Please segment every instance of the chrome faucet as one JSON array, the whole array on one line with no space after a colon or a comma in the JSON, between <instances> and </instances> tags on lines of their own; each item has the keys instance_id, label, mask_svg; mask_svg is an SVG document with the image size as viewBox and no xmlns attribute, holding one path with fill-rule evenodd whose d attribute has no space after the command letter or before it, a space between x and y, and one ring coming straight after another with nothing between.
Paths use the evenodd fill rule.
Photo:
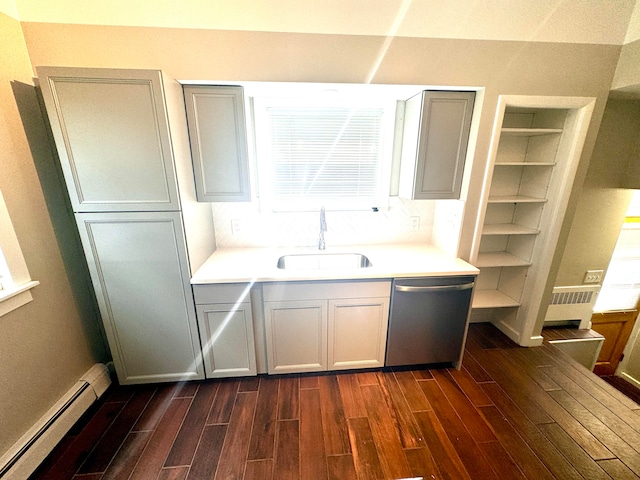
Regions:
<instances>
[{"instance_id":1,"label":"chrome faucet","mask_svg":"<svg viewBox=\"0 0 640 480\"><path fill-rule=\"evenodd\" d=\"M319 250L325 250L326 246L324 236L324 232L328 231L327 230L325 211L325 207L323 206L322 205L320 212L320 223L319 238L319 242L318 246Z\"/></svg>"}]
</instances>

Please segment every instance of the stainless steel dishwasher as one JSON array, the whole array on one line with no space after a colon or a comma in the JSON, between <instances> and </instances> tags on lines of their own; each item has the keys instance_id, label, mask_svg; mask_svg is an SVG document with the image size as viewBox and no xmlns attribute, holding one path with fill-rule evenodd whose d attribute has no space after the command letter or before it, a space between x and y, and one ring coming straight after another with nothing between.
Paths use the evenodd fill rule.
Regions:
<instances>
[{"instance_id":1,"label":"stainless steel dishwasher","mask_svg":"<svg viewBox=\"0 0 640 480\"><path fill-rule=\"evenodd\" d=\"M385 366L393 366L442 363L451 363L458 368L464 344L475 276L446 276L442 277L404 278L393 280Z\"/></svg>"}]
</instances>

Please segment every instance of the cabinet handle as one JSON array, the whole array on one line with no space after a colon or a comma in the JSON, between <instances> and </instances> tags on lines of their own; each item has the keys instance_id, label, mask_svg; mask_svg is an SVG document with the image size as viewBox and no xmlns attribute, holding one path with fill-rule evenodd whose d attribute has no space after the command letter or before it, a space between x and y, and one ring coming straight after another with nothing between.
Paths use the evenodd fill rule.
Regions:
<instances>
[{"instance_id":1,"label":"cabinet handle","mask_svg":"<svg viewBox=\"0 0 640 480\"><path fill-rule=\"evenodd\" d=\"M466 290L470 289L474 286L475 282L469 282L471 283L440 286L415 286L395 285L395 290L402 292L413 293L435 291L455 291Z\"/></svg>"}]
</instances>

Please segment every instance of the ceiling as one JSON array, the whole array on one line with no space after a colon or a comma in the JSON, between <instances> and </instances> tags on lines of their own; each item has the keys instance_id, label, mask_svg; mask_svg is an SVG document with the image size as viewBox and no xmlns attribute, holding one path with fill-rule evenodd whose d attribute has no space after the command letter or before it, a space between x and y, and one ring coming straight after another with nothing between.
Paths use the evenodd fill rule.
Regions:
<instances>
[{"instance_id":1,"label":"ceiling","mask_svg":"<svg viewBox=\"0 0 640 480\"><path fill-rule=\"evenodd\" d=\"M622 45L640 38L640 11L634 0L375 0L110 0L0 0L0 11L24 22L32 22L211 29L392 36L602 44Z\"/></svg>"}]
</instances>

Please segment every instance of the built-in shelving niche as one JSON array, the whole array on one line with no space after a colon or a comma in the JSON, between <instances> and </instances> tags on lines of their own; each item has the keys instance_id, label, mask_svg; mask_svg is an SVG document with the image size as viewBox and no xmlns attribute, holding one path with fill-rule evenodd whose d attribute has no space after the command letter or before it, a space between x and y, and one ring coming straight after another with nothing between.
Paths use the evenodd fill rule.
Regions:
<instances>
[{"instance_id":1,"label":"built-in shelving niche","mask_svg":"<svg viewBox=\"0 0 640 480\"><path fill-rule=\"evenodd\" d=\"M487 170L483 193L482 210L476 230L471 261L480 271L473 302L472 321L490 321L520 345L531 345L540 343L539 331L534 333L542 295L546 286L552 253L555 249L559 232L593 107L594 99L586 98L501 96L494 129L490 161Z\"/></svg>"}]
</instances>

